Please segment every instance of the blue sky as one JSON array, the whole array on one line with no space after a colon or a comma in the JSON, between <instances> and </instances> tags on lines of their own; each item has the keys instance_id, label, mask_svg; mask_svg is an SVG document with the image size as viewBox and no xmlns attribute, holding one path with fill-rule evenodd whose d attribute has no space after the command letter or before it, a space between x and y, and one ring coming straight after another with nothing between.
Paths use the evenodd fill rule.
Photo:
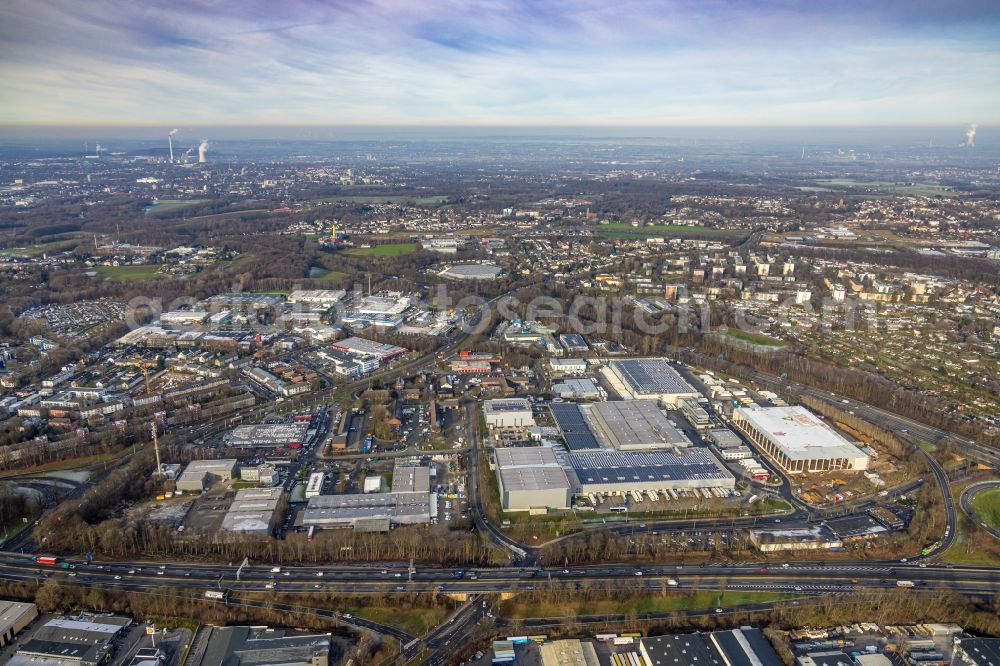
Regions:
<instances>
[{"instance_id":1,"label":"blue sky","mask_svg":"<svg viewBox=\"0 0 1000 666\"><path fill-rule=\"evenodd\" d=\"M253 0L7 0L0 4L0 123L148 124L639 125L830 125L997 124L1000 120L1000 2L905 0L838 1L610 0L488 0L480 2L449 0L347 0L338 2Z\"/></svg>"}]
</instances>

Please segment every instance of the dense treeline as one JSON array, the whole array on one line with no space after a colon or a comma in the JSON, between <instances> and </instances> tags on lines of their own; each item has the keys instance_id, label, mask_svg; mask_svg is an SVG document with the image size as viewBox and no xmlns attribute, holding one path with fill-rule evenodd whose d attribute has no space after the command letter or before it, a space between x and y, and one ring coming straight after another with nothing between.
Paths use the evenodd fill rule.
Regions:
<instances>
[{"instance_id":1,"label":"dense treeline","mask_svg":"<svg viewBox=\"0 0 1000 666\"><path fill-rule=\"evenodd\" d=\"M289 535L286 539L228 537L182 538L171 525L148 521L137 521L134 517L114 516L91 525L75 514L61 516L59 533L43 531L54 523L47 517L39 527L39 534L45 534L47 549L68 554L90 551L107 558L165 557L202 558L218 561L239 561L245 557L258 561L288 564L312 564L341 561L414 561L443 566L462 564L494 564L506 561L506 557L485 543L477 534L467 531L451 531L446 539L429 538L429 528L421 526L399 527L386 534L342 530L320 531L311 542L302 534Z\"/></svg>"},{"instance_id":2,"label":"dense treeline","mask_svg":"<svg viewBox=\"0 0 1000 666\"><path fill-rule=\"evenodd\" d=\"M33 518L39 512L39 505L24 493L15 490L4 484L0 489L0 534L23 524L25 520Z\"/></svg>"}]
</instances>

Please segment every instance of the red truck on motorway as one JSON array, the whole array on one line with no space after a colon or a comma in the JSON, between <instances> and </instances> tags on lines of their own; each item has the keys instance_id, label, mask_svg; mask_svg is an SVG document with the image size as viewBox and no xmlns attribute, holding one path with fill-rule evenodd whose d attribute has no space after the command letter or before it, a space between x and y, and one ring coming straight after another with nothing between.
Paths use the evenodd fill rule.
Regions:
<instances>
[{"instance_id":1,"label":"red truck on motorway","mask_svg":"<svg viewBox=\"0 0 1000 666\"><path fill-rule=\"evenodd\" d=\"M32 559L36 564L48 566L54 566L63 569L70 569L75 567L67 562L60 562L60 558L52 556L36 556Z\"/></svg>"}]
</instances>

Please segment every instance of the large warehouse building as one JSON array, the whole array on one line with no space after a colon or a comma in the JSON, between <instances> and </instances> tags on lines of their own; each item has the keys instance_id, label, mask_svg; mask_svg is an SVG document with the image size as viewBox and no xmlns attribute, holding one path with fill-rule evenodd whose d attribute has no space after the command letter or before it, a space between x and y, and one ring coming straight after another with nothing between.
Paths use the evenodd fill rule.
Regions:
<instances>
[{"instance_id":1,"label":"large warehouse building","mask_svg":"<svg viewBox=\"0 0 1000 666\"><path fill-rule=\"evenodd\" d=\"M203 634L199 634L204 645L203 650L194 652L186 662L195 666L249 666L265 664L280 664L284 666L324 666L331 663L332 634L312 634L260 626L232 626L228 627L208 627Z\"/></svg>"},{"instance_id":2,"label":"large warehouse building","mask_svg":"<svg viewBox=\"0 0 1000 666\"><path fill-rule=\"evenodd\" d=\"M553 393L560 398L564 400L599 400L605 397L604 391L594 383L593 379L587 378L570 378L553 385Z\"/></svg>"},{"instance_id":3,"label":"large warehouse building","mask_svg":"<svg viewBox=\"0 0 1000 666\"><path fill-rule=\"evenodd\" d=\"M488 400L483 403L484 415L488 426L492 428L516 428L529 427L535 425L531 404L528 400L520 398Z\"/></svg>"},{"instance_id":4,"label":"large warehouse building","mask_svg":"<svg viewBox=\"0 0 1000 666\"><path fill-rule=\"evenodd\" d=\"M333 343L332 347L356 356L375 359L383 363L408 353L407 349L396 345L386 344L358 337L350 337Z\"/></svg>"},{"instance_id":5,"label":"large warehouse building","mask_svg":"<svg viewBox=\"0 0 1000 666\"><path fill-rule=\"evenodd\" d=\"M503 509L507 511L526 511L534 509L567 509L570 505L570 486L566 473L559 464L552 449L545 446L532 447L500 448L495 450L498 480Z\"/></svg>"},{"instance_id":6,"label":"large warehouse building","mask_svg":"<svg viewBox=\"0 0 1000 666\"><path fill-rule=\"evenodd\" d=\"M498 266L494 264L482 263L484 264L457 264L449 267L443 270L439 273L441 277L460 280L491 280L495 279L502 273L502 269Z\"/></svg>"},{"instance_id":7,"label":"large warehouse building","mask_svg":"<svg viewBox=\"0 0 1000 666\"><path fill-rule=\"evenodd\" d=\"M601 402L588 406L592 422L597 426L600 435L617 450L641 450L645 449L684 448L691 446L692 442L676 427L653 400L627 400L625 401Z\"/></svg>"},{"instance_id":8,"label":"large warehouse building","mask_svg":"<svg viewBox=\"0 0 1000 666\"><path fill-rule=\"evenodd\" d=\"M219 481L228 481L234 478L237 468L237 459L222 459L220 460L199 460L191 461L175 482L176 489L180 491L188 491L201 492L208 486Z\"/></svg>"},{"instance_id":9,"label":"large warehouse building","mask_svg":"<svg viewBox=\"0 0 1000 666\"><path fill-rule=\"evenodd\" d=\"M219 531L243 535L267 536L275 526L284 508L281 501L283 492L282 487L272 487L268 488L246 488L238 490L233 502L224 516Z\"/></svg>"},{"instance_id":10,"label":"large warehouse building","mask_svg":"<svg viewBox=\"0 0 1000 666\"><path fill-rule=\"evenodd\" d=\"M300 515L300 527L313 527L318 529L353 528L360 531L388 531L392 526L429 523L437 512L437 495L430 490L430 468L398 465L394 468L391 492L341 495L319 495L309 498L307 505Z\"/></svg>"},{"instance_id":11,"label":"large warehouse building","mask_svg":"<svg viewBox=\"0 0 1000 666\"><path fill-rule=\"evenodd\" d=\"M791 473L858 470L868 469L869 456L826 424L817 416L802 406L785 406L781 407L750 407L735 409L732 422L756 445L786 471Z\"/></svg>"},{"instance_id":12,"label":"large warehouse building","mask_svg":"<svg viewBox=\"0 0 1000 666\"><path fill-rule=\"evenodd\" d=\"M414 493L403 494L395 493L370 493L345 495L321 495L310 498L302 514L301 526L322 529L353 528L359 531L384 532L398 525L430 523L435 496L426 492L421 497Z\"/></svg>"},{"instance_id":13,"label":"large warehouse building","mask_svg":"<svg viewBox=\"0 0 1000 666\"><path fill-rule=\"evenodd\" d=\"M760 629L744 627L744 628L706 633L681 634L645 637L640 640L639 661L645 664L678 666L700 664L706 666L720 664L736 666L781 666L783 662ZM844 660L828 663L847 663L846 655Z\"/></svg>"},{"instance_id":14,"label":"large warehouse building","mask_svg":"<svg viewBox=\"0 0 1000 666\"><path fill-rule=\"evenodd\" d=\"M11 601L0 599L0 648L9 644L19 632L28 626L38 615L37 608L34 603Z\"/></svg>"},{"instance_id":15,"label":"large warehouse building","mask_svg":"<svg viewBox=\"0 0 1000 666\"><path fill-rule=\"evenodd\" d=\"M299 448L305 444L309 427L309 423L301 422L292 423L271 423L255 424L238 426L224 437L226 446L234 448Z\"/></svg>"},{"instance_id":16,"label":"large warehouse building","mask_svg":"<svg viewBox=\"0 0 1000 666\"><path fill-rule=\"evenodd\" d=\"M127 633L132 620L128 617L88 614L82 614L72 617L55 617L39 627L29 639L21 643L20 648L5 664L17 666L26 666L76 664L83 666L95 666L110 662L117 640Z\"/></svg>"},{"instance_id":17,"label":"large warehouse building","mask_svg":"<svg viewBox=\"0 0 1000 666\"><path fill-rule=\"evenodd\" d=\"M687 448L693 443L660 409L655 400L626 400L622 401L599 402L588 405L569 403L551 403L550 408L567 448L574 452L593 451L605 449L632 450Z\"/></svg>"},{"instance_id":18,"label":"large warehouse building","mask_svg":"<svg viewBox=\"0 0 1000 666\"><path fill-rule=\"evenodd\" d=\"M569 454L571 484L576 494L600 493L615 495L622 495L629 492L666 491L673 490L711 488L734 489L736 478L705 448L696 448L677 453L662 451L606 451Z\"/></svg>"},{"instance_id":19,"label":"large warehouse building","mask_svg":"<svg viewBox=\"0 0 1000 666\"><path fill-rule=\"evenodd\" d=\"M612 360L602 372L614 390L624 398L657 400L674 409L682 398L700 398L698 391L688 384L672 366L667 358L636 358L628 359Z\"/></svg>"}]
</instances>

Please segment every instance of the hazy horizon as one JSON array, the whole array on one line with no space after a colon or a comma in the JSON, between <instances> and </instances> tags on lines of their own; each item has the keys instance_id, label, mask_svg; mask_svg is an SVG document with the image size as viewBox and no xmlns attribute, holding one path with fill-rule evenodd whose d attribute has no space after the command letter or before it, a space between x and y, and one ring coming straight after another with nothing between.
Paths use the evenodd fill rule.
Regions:
<instances>
[{"instance_id":1,"label":"hazy horizon","mask_svg":"<svg viewBox=\"0 0 1000 666\"><path fill-rule=\"evenodd\" d=\"M627 125L638 126L1000 124L1000 87L991 84L1000 68L1000 4L965 0L944 5L923 0L876 3L855 0L833 3L671 0L667 2L566 0L537 3L520 0L398 2L391 0L214 3L205 1L123 3L111 1L11 0L0 7L0 73L5 83L0 123L153 123L171 126L232 124L525 125Z\"/></svg>"},{"instance_id":2,"label":"hazy horizon","mask_svg":"<svg viewBox=\"0 0 1000 666\"><path fill-rule=\"evenodd\" d=\"M826 140L845 138L895 139L922 136L946 143L961 144L970 125L965 123L948 123L897 125L634 125L591 124L587 125L499 125L477 124L456 125L352 124L200 124L194 125L112 124L76 124L0 123L0 137L7 139L70 138L82 137L160 140L176 128L175 139L180 140L207 132L215 133L215 138L246 140L263 139L283 139L322 140L367 137L371 140L390 139L405 136L442 138L452 135L462 138L517 136L524 137L614 138L619 139L666 138L677 135L695 138L723 139L736 137L770 138L807 140L811 137ZM975 138L977 145L997 135L992 126L978 124Z\"/></svg>"}]
</instances>

